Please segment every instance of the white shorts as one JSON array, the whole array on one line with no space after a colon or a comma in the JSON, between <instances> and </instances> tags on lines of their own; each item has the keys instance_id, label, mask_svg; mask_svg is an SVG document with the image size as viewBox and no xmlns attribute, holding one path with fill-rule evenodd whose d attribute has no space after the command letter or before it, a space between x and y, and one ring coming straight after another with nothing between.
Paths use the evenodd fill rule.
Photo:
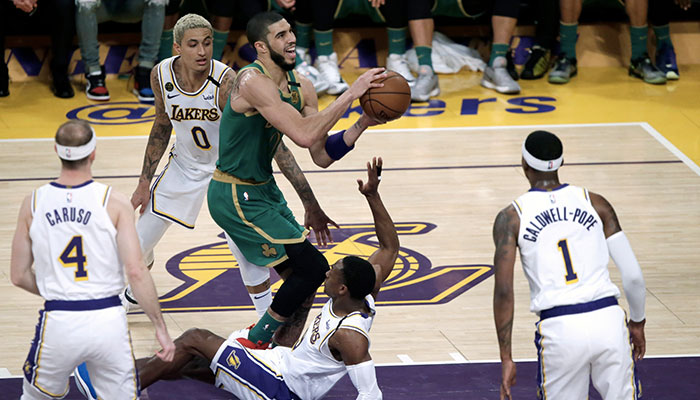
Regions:
<instances>
[{"instance_id":1,"label":"white shorts","mask_svg":"<svg viewBox=\"0 0 700 400\"><path fill-rule=\"evenodd\" d=\"M624 310L618 304L587 312L557 316L540 320L536 325L535 343L538 351L538 399L557 400L584 400L588 398L590 380L604 400L637 399L640 393Z\"/></svg>"},{"instance_id":2,"label":"white shorts","mask_svg":"<svg viewBox=\"0 0 700 400\"><path fill-rule=\"evenodd\" d=\"M248 330L242 330L233 333L220 347L211 363L210 367L216 378L215 385L233 394L240 400L301 400L287 386L280 372L281 359L285 351L291 351L291 349L279 346L273 349L265 350L254 350L243 347L235 338L240 337L246 337Z\"/></svg>"},{"instance_id":3,"label":"white shorts","mask_svg":"<svg viewBox=\"0 0 700 400\"><path fill-rule=\"evenodd\" d=\"M261 284L270 278L270 267L259 266L249 262L242 253L235 243L225 231L224 233L225 237L230 250L237 261L239 266L239 269L243 283L247 286L256 286Z\"/></svg>"},{"instance_id":4,"label":"white shorts","mask_svg":"<svg viewBox=\"0 0 700 400\"><path fill-rule=\"evenodd\" d=\"M197 218L201 210L202 206L212 174L208 172L195 170L186 170L171 156L168 163L154 183L151 189L150 207L153 213L160 217L177 223L188 228L193 229Z\"/></svg>"},{"instance_id":5,"label":"white shorts","mask_svg":"<svg viewBox=\"0 0 700 400\"><path fill-rule=\"evenodd\" d=\"M121 400L138 398L137 375L129 335L125 310L120 304L118 297L114 296L117 305L106 308L84 311L51 310L48 301L46 307L49 311L41 310L35 336L23 367L24 379L22 399L62 398L68 391L69 377L76 367L85 361L95 390L107 399ZM63 302L65 303L84 304L101 300L88 300L80 302Z\"/></svg>"}]
</instances>

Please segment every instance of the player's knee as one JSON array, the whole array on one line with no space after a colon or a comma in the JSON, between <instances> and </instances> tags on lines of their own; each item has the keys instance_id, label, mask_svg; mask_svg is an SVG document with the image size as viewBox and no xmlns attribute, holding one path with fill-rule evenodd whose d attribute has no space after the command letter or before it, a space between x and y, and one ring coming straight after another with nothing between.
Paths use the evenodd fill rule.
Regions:
<instances>
[{"instance_id":1,"label":"player's knee","mask_svg":"<svg viewBox=\"0 0 700 400\"><path fill-rule=\"evenodd\" d=\"M185 351L190 352L194 349L196 349L198 344L206 341L208 337L212 335L212 333L205 329L195 328L191 328L186 331L179 337L175 341L176 347L180 348Z\"/></svg>"},{"instance_id":2,"label":"player's knee","mask_svg":"<svg viewBox=\"0 0 700 400\"><path fill-rule=\"evenodd\" d=\"M330 268L327 260L324 255L307 240L299 244L285 245L285 249L289 257L293 263L294 273L304 277L308 281L316 285L316 287L320 286L325 279L326 273Z\"/></svg>"}]
</instances>

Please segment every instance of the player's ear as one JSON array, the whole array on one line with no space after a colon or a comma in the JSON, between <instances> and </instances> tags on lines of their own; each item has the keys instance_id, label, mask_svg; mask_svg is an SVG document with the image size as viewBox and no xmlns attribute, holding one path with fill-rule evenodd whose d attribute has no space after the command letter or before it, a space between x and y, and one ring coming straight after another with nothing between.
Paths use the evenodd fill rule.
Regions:
<instances>
[{"instance_id":1,"label":"player's ear","mask_svg":"<svg viewBox=\"0 0 700 400\"><path fill-rule=\"evenodd\" d=\"M267 52L267 46L265 42L260 40L261 41L257 41L254 43L254 47L256 51L258 54Z\"/></svg>"}]
</instances>

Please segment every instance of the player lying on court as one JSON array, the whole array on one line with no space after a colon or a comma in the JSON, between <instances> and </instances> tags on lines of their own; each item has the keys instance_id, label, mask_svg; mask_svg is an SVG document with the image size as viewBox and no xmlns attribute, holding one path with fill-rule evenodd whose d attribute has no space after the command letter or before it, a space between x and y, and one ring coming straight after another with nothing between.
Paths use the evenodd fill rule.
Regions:
<instances>
[{"instance_id":1,"label":"player lying on court","mask_svg":"<svg viewBox=\"0 0 700 400\"><path fill-rule=\"evenodd\" d=\"M347 372L359 393L358 399L381 399L382 395L377 384L374 365L369 353L369 331L375 316L375 301L381 285L393 269L399 248L399 239L393 223L378 193L379 177L382 161L380 157L367 164L368 176L367 182L358 179L359 191L365 196L373 216L379 248L366 260L351 255L339 260L326 275L324 291L330 298L301 339L293 348L279 346L269 350L255 350L247 348L240 343L248 335L246 330L234 332L226 339L204 329L192 328L175 340L176 348L174 361L166 363L154 356L148 359L139 359L137 363L142 389L158 380L188 377L208 381L232 393L239 399L273 399L277 400L294 399L312 400L322 398Z\"/></svg>"},{"instance_id":2,"label":"player lying on court","mask_svg":"<svg viewBox=\"0 0 700 400\"><path fill-rule=\"evenodd\" d=\"M499 213L493 226L495 283L493 305L502 363L501 399L511 399L510 389L515 383L516 367L511 354L511 340L514 306L513 277L516 252L519 248L522 266L530 286L531 308L540 318L535 336L538 353L538 398L553 400L587 399L590 380L605 400L622 399L638 399L641 393L633 364L645 354L645 285L640 267L612 206L605 198L584 188L559 183L558 170L563 162L563 145L554 134L537 130L528 136L522 147L522 168L532 188ZM628 323L624 310L618 305L619 289L610 279L608 269L609 255L619 269L630 311Z\"/></svg>"}]
</instances>

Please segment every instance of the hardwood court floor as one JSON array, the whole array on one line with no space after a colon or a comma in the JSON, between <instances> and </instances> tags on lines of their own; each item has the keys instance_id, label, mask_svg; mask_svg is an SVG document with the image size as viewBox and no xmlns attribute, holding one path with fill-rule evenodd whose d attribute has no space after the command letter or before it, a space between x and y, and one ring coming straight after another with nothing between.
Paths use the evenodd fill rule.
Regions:
<instances>
[{"instance_id":1,"label":"hardwood court floor","mask_svg":"<svg viewBox=\"0 0 700 400\"><path fill-rule=\"evenodd\" d=\"M364 177L364 161L379 154L386 162L380 191L395 222L401 226L402 261L392 279L393 290L380 294L380 300L420 304L381 306L372 333L372 355L378 363L498 359L491 305L492 283L488 267L492 262L491 226L496 213L529 187L519 167L521 140L536 127L544 124L564 141L566 164L561 171L561 179L602 194L614 205L645 273L647 288L647 335L649 355L700 354L700 299L696 255L700 238L699 113L690 98L698 92L700 71L691 65L680 82L664 87L652 87L633 80L612 83L606 74L626 75L613 69L587 69L570 86L552 87L543 82L523 84L523 96L554 97L555 110L540 114L515 114L506 110L510 98L479 89L474 73L464 73L442 79L444 108L435 102L430 106L441 114L429 117L404 117L385 128L366 132L355 150L327 171L316 168L302 149L293 149L323 208L345 230L337 232L340 243L326 255L371 251L360 224L372 223L368 207L356 188L355 179ZM29 83L11 87L13 98L0 100L2 137L26 140L0 141L0 336L0 367L18 376L33 334L41 299L11 286L9 275L10 244L21 199L35 187L56 176L59 167L49 139L68 111L87 105L80 93L66 105L43 94L30 101L20 94L43 91L41 84ZM188 263L181 252L220 242L218 229L204 207L194 232L173 225L157 248L153 273L160 295L180 296L178 305L196 304L226 311L168 312L165 318L174 337L192 326L209 328L221 336L255 321L254 311L235 311L229 298L247 297L235 279L235 263L213 268L209 263L233 261L211 249L203 249L204 264ZM99 142L94 175L124 193L132 193L141 164L149 122L129 125L98 125ZM529 312L529 293L525 278L516 265L516 317L514 325L514 358L534 358L533 325L537 318ZM148 356L157 345L145 315L129 315L136 357ZM283 177L276 176L295 214L301 218L302 208ZM495 104L483 103L478 114L463 115L465 99L493 99ZM114 102L133 100L112 80ZM610 265L615 283L620 282L616 268ZM189 292L192 281L202 286ZM345 128L353 118L338 125ZM667 139L676 146L663 146ZM432 111L415 108L415 113Z\"/></svg>"}]
</instances>

